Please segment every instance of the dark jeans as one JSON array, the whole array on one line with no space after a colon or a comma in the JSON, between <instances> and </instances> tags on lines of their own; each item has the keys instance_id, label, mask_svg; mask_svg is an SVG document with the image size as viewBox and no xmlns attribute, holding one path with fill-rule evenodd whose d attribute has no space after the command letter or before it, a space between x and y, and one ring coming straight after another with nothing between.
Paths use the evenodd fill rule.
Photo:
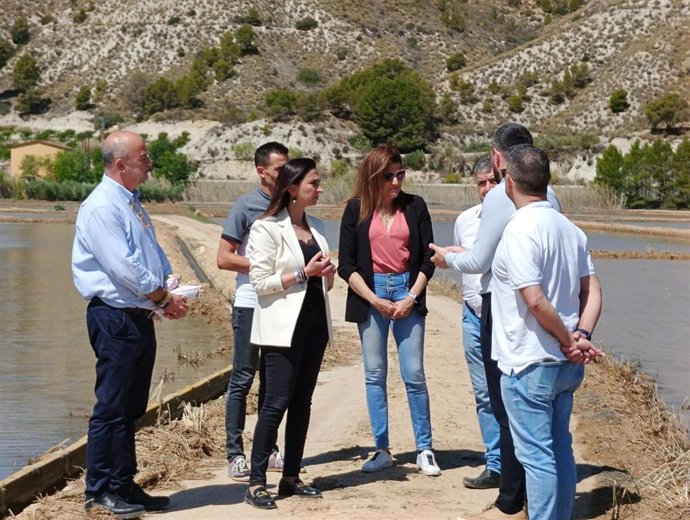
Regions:
<instances>
[{"instance_id":1,"label":"dark jeans","mask_svg":"<svg viewBox=\"0 0 690 520\"><path fill-rule=\"evenodd\" d=\"M233 367L226 394L226 454L229 462L236 456L245 456L243 445L243 432L245 427L246 407L246 397L252 385L255 374L259 365L259 347L250 343L251 330L254 308L233 307L232 314L232 322L234 343L233 348ZM262 381L259 388L258 409L262 406L264 395L264 385Z\"/></svg>"},{"instance_id":2,"label":"dark jeans","mask_svg":"<svg viewBox=\"0 0 690 520\"><path fill-rule=\"evenodd\" d=\"M522 510L524 505L526 492L525 483L525 472L523 467L516 457L507 414L505 409L501 392L501 372L495 360L491 359L492 333L491 292L482 296L481 322L480 339L483 358L492 410L500 428L500 443L501 473L499 495L495 503L502 512L508 514L514 514Z\"/></svg>"},{"instance_id":3,"label":"dark jeans","mask_svg":"<svg viewBox=\"0 0 690 520\"><path fill-rule=\"evenodd\" d=\"M86 492L87 497L97 497L106 492L128 492L137 469L135 447L135 422L146 410L156 351L155 329L152 321L144 316L135 315L107 306L90 304L87 309L86 318L90 342L97 359L95 392L97 401L88 425Z\"/></svg>"},{"instance_id":4,"label":"dark jeans","mask_svg":"<svg viewBox=\"0 0 690 520\"><path fill-rule=\"evenodd\" d=\"M311 408L311 400L328 339L328 333L323 296L309 287L298 319L290 348L261 346L261 362L265 369L266 396L260 411L254 434L251 458L250 486L258 485L265 486L268 460L277 439L278 428L285 412L287 411L283 476L298 477L309 423Z\"/></svg>"}]
</instances>

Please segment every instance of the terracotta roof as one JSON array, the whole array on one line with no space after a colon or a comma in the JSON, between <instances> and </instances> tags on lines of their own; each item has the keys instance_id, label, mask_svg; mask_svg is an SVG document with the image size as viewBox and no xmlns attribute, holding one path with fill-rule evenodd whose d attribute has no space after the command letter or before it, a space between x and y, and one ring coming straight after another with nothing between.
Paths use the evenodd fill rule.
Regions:
<instances>
[{"instance_id":1,"label":"terracotta roof","mask_svg":"<svg viewBox=\"0 0 690 520\"><path fill-rule=\"evenodd\" d=\"M62 150L72 150L72 148L67 146L63 144L50 141L40 140L25 141L27 142L13 144L8 147L11 149L18 148L35 144L42 144L49 147L56 148Z\"/></svg>"}]
</instances>

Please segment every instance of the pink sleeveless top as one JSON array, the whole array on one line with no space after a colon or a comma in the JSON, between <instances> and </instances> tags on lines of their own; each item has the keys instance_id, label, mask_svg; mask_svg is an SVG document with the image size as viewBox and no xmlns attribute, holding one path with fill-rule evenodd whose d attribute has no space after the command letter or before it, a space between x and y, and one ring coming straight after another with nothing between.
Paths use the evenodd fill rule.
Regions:
<instances>
[{"instance_id":1,"label":"pink sleeveless top","mask_svg":"<svg viewBox=\"0 0 690 520\"><path fill-rule=\"evenodd\" d=\"M374 273L401 273L409 271L409 261L410 255L408 247L409 241L409 229L402 211L396 211L388 232L378 211L374 210L369 233Z\"/></svg>"}]
</instances>

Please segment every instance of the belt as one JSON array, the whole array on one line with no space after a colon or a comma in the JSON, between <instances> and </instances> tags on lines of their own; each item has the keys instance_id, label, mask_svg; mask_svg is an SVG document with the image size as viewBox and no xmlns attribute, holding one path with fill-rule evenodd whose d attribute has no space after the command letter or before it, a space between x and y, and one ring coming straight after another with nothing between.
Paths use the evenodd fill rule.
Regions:
<instances>
[{"instance_id":1,"label":"belt","mask_svg":"<svg viewBox=\"0 0 690 520\"><path fill-rule=\"evenodd\" d=\"M153 311L147 309L131 307L122 308L116 307L109 305L102 300L98 297L95 297L90 300L89 307L100 306L104 306L113 309L122 311L132 315L141 316L151 320L153 313Z\"/></svg>"}]
</instances>

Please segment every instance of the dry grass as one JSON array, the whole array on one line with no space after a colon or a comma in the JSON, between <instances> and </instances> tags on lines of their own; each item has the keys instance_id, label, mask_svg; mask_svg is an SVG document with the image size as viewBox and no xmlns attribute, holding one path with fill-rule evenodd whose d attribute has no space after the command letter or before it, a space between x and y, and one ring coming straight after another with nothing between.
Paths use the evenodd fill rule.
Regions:
<instances>
[{"instance_id":1,"label":"dry grass","mask_svg":"<svg viewBox=\"0 0 690 520\"><path fill-rule=\"evenodd\" d=\"M619 469L601 475L601 481L612 489L612 506L606 518L610 520L625 519L640 519L679 520L690 512L690 443L687 430L682 426L677 415L672 414L659 396L654 379L639 371L639 367L630 362L618 362L610 355L600 363L589 367L582 387L576 395L576 412L579 417L578 432L579 440L587 447L587 458Z\"/></svg>"}]
</instances>

